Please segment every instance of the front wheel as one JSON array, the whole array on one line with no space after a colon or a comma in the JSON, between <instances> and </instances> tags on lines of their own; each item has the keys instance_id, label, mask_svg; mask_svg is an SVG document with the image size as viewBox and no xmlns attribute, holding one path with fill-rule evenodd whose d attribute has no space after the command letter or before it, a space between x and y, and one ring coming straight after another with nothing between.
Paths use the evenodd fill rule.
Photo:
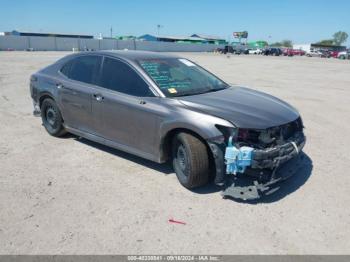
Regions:
<instances>
[{"instance_id":1,"label":"front wheel","mask_svg":"<svg viewBox=\"0 0 350 262\"><path fill-rule=\"evenodd\" d=\"M186 188L190 189L202 186L208 183L209 177L209 156L207 148L205 144L201 140L194 136L190 134L186 133L178 133L173 140L172 147L173 167L179 181Z\"/></svg>"},{"instance_id":2,"label":"front wheel","mask_svg":"<svg viewBox=\"0 0 350 262\"><path fill-rule=\"evenodd\" d=\"M60 111L58 107L53 99L47 98L42 102L41 109L41 116L43 124L45 128L50 135L58 137L62 136L67 133L63 126L63 120Z\"/></svg>"}]
</instances>

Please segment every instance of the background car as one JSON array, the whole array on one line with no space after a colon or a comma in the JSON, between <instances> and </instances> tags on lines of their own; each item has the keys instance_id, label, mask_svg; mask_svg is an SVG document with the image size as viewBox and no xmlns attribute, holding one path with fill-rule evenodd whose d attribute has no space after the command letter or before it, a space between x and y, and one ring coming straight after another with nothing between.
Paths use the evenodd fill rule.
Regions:
<instances>
[{"instance_id":1,"label":"background car","mask_svg":"<svg viewBox=\"0 0 350 262\"><path fill-rule=\"evenodd\" d=\"M244 48L242 51L243 54L249 54L249 49L248 48Z\"/></svg>"},{"instance_id":2,"label":"background car","mask_svg":"<svg viewBox=\"0 0 350 262\"><path fill-rule=\"evenodd\" d=\"M303 50L299 49L292 49L295 56L296 55L302 56L306 54L307 53Z\"/></svg>"},{"instance_id":3,"label":"background car","mask_svg":"<svg viewBox=\"0 0 350 262\"><path fill-rule=\"evenodd\" d=\"M265 49L264 48L263 54L265 55L280 56L282 54L282 50L279 48L274 47L270 47Z\"/></svg>"},{"instance_id":4,"label":"background car","mask_svg":"<svg viewBox=\"0 0 350 262\"><path fill-rule=\"evenodd\" d=\"M287 48L283 50L283 55L288 56L302 56L306 54L306 52L302 50L298 49L295 49Z\"/></svg>"},{"instance_id":5,"label":"background car","mask_svg":"<svg viewBox=\"0 0 350 262\"><path fill-rule=\"evenodd\" d=\"M321 57L324 58L330 58L331 56L331 54L329 50L321 50Z\"/></svg>"},{"instance_id":6,"label":"background car","mask_svg":"<svg viewBox=\"0 0 350 262\"><path fill-rule=\"evenodd\" d=\"M334 50L330 50L332 51L329 51L330 56L334 58L338 58L338 54L342 51L337 50L339 51Z\"/></svg>"},{"instance_id":7,"label":"background car","mask_svg":"<svg viewBox=\"0 0 350 262\"><path fill-rule=\"evenodd\" d=\"M249 49L248 52L250 54L261 54L262 52L262 50L258 48L254 49Z\"/></svg>"},{"instance_id":8,"label":"background car","mask_svg":"<svg viewBox=\"0 0 350 262\"><path fill-rule=\"evenodd\" d=\"M347 51L343 51L338 53L337 58L342 59L350 59L350 52L348 49Z\"/></svg>"},{"instance_id":9,"label":"background car","mask_svg":"<svg viewBox=\"0 0 350 262\"><path fill-rule=\"evenodd\" d=\"M230 53L234 54L239 53L237 54L240 54L240 52L238 53L233 47L229 45L226 45L222 50L221 54L222 53L225 54Z\"/></svg>"},{"instance_id":10,"label":"background car","mask_svg":"<svg viewBox=\"0 0 350 262\"><path fill-rule=\"evenodd\" d=\"M289 48L287 48L282 51L282 52L284 56L294 56L293 50Z\"/></svg>"},{"instance_id":11,"label":"background car","mask_svg":"<svg viewBox=\"0 0 350 262\"><path fill-rule=\"evenodd\" d=\"M308 57L319 57L321 56L321 52L318 50L311 50L307 52L306 55Z\"/></svg>"},{"instance_id":12,"label":"background car","mask_svg":"<svg viewBox=\"0 0 350 262\"><path fill-rule=\"evenodd\" d=\"M225 54L229 53L234 54L248 54L249 52L248 48L247 48L243 45L227 45L221 50L221 53Z\"/></svg>"},{"instance_id":13,"label":"background car","mask_svg":"<svg viewBox=\"0 0 350 262\"><path fill-rule=\"evenodd\" d=\"M307 55L305 56L312 57L319 57L328 58L330 57L330 53L329 55L328 51L322 50L311 50L305 54Z\"/></svg>"}]
</instances>

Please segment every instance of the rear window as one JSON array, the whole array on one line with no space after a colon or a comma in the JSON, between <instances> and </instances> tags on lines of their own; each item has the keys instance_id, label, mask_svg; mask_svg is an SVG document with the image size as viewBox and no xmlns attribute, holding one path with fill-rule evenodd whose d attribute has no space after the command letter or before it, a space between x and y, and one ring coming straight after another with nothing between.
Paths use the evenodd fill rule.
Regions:
<instances>
[{"instance_id":1,"label":"rear window","mask_svg":"<svg viewBox=\"0 0 350 262\"><path fill-rule=\"evenodd\" d=\"M102 59L102 57L98 56L82 56L73 59L65 64L61 69L60 71L70 79L90 84L96 84L96 82L101 63Z\"/></svg>"},{"instance_id":2,"label":"rear window","mask_svg":"<svg viewBox=\"0 0 350 262\"><path fill-rule=\"evenodd\" d=\"M72 62L73 61L70 61L68 62L62 67L60 71L66 76L69 77L69 73Z\"/></svg>"}]
</instances>

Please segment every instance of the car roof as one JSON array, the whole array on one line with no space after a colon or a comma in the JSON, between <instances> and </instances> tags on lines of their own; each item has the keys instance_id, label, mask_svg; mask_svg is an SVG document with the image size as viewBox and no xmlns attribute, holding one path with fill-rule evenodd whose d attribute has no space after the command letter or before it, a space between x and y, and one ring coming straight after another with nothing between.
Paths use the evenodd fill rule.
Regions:
<instances>
[{"instance_id":1,"label":"car roof","mask_svg":"<svg viewBox=\"0 0 350 262\"><path fill-rule=\"evenodd\" d=\"M112 50L110 51L93 51L81 52L78 54L89 54L94 55L92 54L106 55L122 59L133 61L145 59L159 59L176 58L180 58L177 56L165 53L157 52L144 51L128 50Z\"/></svg>"}]
</instances>

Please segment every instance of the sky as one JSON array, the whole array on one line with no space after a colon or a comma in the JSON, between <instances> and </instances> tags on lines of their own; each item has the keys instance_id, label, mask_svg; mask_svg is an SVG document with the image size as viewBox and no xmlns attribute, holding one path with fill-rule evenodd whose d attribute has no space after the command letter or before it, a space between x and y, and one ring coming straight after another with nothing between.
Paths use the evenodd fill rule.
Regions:
<instances>
[{"instance_id":1,"label":"sky","mask_svg":"<svg viewBox=\"0 0 350 262\"><path fill-rule=\"evenodd\" d=\"M233 40L232 33L245 30L249 32L249 41L258 40L265 40L273 42L289 39L296 44L308 43L331 38L336 31L346 31L350 36L350 0L338 0L334 2L323 0L250 0L246 1L232 0L97 0L60 0L56 1L44 0L27 1L23 0L0 0L0 31L9 31L16 30L21 31L87 34L97 36L101 33L104 36L110 36L110 28L113 27L113 35L130 35L157 34L157 24L161 25L160 35L189 35L197 33L220 36L227 40ZM350 38L346 44L350 46Z\"/></svg>"}]
</instances>

